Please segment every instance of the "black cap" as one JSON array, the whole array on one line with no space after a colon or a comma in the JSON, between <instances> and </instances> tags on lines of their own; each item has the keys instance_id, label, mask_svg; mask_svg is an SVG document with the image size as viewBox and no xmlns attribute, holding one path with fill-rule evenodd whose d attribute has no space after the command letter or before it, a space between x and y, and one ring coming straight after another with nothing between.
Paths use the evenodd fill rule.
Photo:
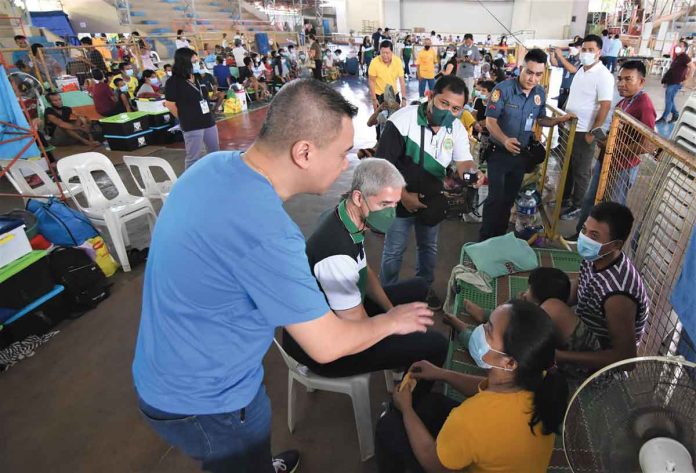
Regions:
<instances>
[{"instance_id":1,"label":"black cap","mask_svg":"<svg viewBox=\"0 0 696 473\"><path fill-rule=\"evenodd\" d=\"M583 39L581 38L577 39L579 40L569 43L568 45L572 47L574 46L577 47L581 47L583 43Z\"/></svg>"}]
</instances>

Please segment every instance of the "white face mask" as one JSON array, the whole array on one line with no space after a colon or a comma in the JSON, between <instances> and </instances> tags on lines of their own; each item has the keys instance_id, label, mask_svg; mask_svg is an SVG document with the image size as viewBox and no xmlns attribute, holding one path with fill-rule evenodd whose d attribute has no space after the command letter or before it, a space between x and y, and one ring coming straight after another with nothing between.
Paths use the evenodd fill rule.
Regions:
<instances>
[{"instance_id":1,"label":"white face mask","mask_svg":"<svg viewBox=\"0 0 696 473\"><path fill-rule=\"evenodd\" d=\"M572 56L576 56L578 53L578 48L574 47L571 47L570 50L570 55Z\"/></svg>"},{"instance_id":2,"label":"white face mask","mask_svg":"<svg viewBox=\"0 0 696 473\"><path fill-rule=\"evenodd\" d=\"M683 51L681 47L676 47L674 51L675 51L676 54L680 54Z\"/></svg>"},{"instance_id":3,"label":"white face mask","mask_svg":"<svg viewBox=\"0 0 696 473\"><path fill-rule=\"evenodd\" d=\"M173 76L172 75L172 71L166 71L166 75L169 77Z\"/></svg>"},{"instance_id":4,"label":"white face mask","mask_svg":"<svg viewBox=\"0 0 696 473\"><path fill-rule=\"evenodd\" d=\"M445 57L448 59L452 58L454 56L454 52L448 51L447 53L446 51Z\"/></svg>"},{"instance_id":5,"label":"white face mask","mask_svg":"<svg viewBox=\"0 0 696 473\"><path fill-rule=\"evenodd\" d=\"M585 66L589 66L593 65L596 61L596 57L594 53L588 52L584 52L580 54L580 59L581 63Z\"/></svg>"}]
</instances>

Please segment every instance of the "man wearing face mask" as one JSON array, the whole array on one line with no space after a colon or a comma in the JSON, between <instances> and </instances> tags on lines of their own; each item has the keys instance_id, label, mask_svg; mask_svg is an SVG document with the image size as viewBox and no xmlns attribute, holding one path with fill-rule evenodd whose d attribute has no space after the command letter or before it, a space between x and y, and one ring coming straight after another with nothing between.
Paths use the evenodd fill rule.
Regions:
<instances>
[{"instance_id":1,"label":"man wearing face mask","mask_svg":"<svg viewBox=\"0 0 696 473\"><path fill-rule=\"evenodd\" d=\"M540 49L532 49L525 55L523 67L518 78L509 79L499 83L494 88L488 101L486 112L486 127L490 135L491 141L487 149L488 175L489 193L484 205L482 226L480 232L480 241L506 233L511 209L520 189L527 164L526 157L520 155L528 146L532 137L535 121L542 126L553 126L573 118L570 114L554 118L546 117L545 105L546 101L544 89L539 83L544 74L548 55Z\"/></svg>"},{"instance_id":2,"label":"man wearing face mask","mask_svg":"<svg viewBox=\"0 0 696 473\"><path fill-rule=\"evenodd\" d=\"M308 238L306 250L310 269L330 307L339 318L349 321L360 321L391 310L395 305L425 301L429 286L423 279L415 278L382 287L377 275L368 265L364 244L366 229L381 233L387 232L395 218L395 209L406 181L394 165L383 159L366 157L355 169L351 189L337 207L323 217L314 233ZM423 358L438 366L443 366L447 353L448 342L443 335L434 331L390 336L364 351L326 363L319 363L306 354L288 332L283 332L283 346L292 357L315 373L327 377L344 377L388 369L407 370L411 364ZM429 392L432 382L420 386L417 395Z\"/></svg>"},{"instance_id":3,"label":"man wearing face mask","mask_svg":"<svg viewBox=\"0 0 696 473\"><path fill-rule=\"evenodd\" d=\"M614 93L614 77L600 61L600 55L603 43L602 38L595 35L588 35L583 41L580 57L582 67L578 69L572 82L566 107L566 111L575 115L578 119L572 152L571 167L565 184L564 197L564 208L560 217L566 220L578 217L583 198L590 184L592 163L596 147L596 137L605 135L602 128L610 110Z\"/></svg>"},{"instance_id":4,"label":"man wearing face mask","mask_svg":"<svg viewBox=\"0 0 696 473\"><path fill-rule=\"evenodd\" d=\"M411 230L415 228L417 247L417 259L416 276L423 278L432 286L437 258L439 224L444 218L444 205L441 192L447 169L453 162L456 166L458 175L463 178L464 173L478 173L469 149L468 135L459 118L469 95L463 80L455 76L446 76L437 81L428 102L403 108L392 115L386 125L378 145L379 155L393 163L401 172L407 183L396 211L397 218L386 235L381 266L381 280L383 285L391 285L398 281L403 255L407 247ZM427 301L431 309L439 309L442 304L431 289Z\"/></svg>"},{"instance_id":5,"label":"man wearing face mask","mask_svg":"<svg viewBox=\"0 0 696 473\"><path fill-rule=\"evenodd\" d=\"M578 39L569 44L569 56L565 58L561 49L557 48L553 48L551 56L551 64L556 67L562 67L564 70L558 98L558 108L564 110L570 93L570 87L576 72L582 66L579 55L582 44L582 39Z\"/></svg>"},{"instance_id":6,"label":"man wearing face mask","mask_svg":"<svg viewBox=\"0 0 696 473\"><path fill-rule=\"evenodd\" d=\"M128 88L128 92L131 99L134 99L136 91L140 84L138 80L135 76L135 72L132 65L129 63L121 63L119 66L119 73L114 76L111 81L111 86L114 90L116 89L115 82L116 79L119 78L123 79Z\"/></svg>"},{"instance_id":7,"label":"man wearing face mask","mask_svg":"<svg viewBox=\"0 0 696 473\"><path fill-rule=\"evenodd\" d=\"M649 314L649 300L640 274L622 249L630 235L634 219L630 209L616 202L602 202L593 208L578 238L577 250L583 260L578 281L573 282L569 305L577 305L576 314L595 336L602 348L598 351L556 351L556 363L568 363L595 370L621 360L634 357Z\"/></svg>"},{"instance_id":8,"label":"man wearing face mask","mask_svg":"<svg viewBox=\"0 0 696 473\"><path fill-rule=\"evenodd\" d=\"M474 45L473 35L469 33L464 35L464 44L458 48L457 55L457 59L459 66L457 73L458 77L463 79L470 94L473 90L475 81L475 66L481 62L482 56L476 45Z\"/></svg>"},{"instance_id":9,"label":"man wearing face mask","mask_svg":"<svg viewBox=\"0 0 696 473\"><path fill-rule=\"evenodd\" d=\"M419 97L424 97L426 88L432 92L435 82L435 65L437 64L438 60L436 51L432 47L432 43L430 39L426 39L425 41L423 50L419 51L416 60L416 75L419 82Z\"/></svg>"}]
</instances>

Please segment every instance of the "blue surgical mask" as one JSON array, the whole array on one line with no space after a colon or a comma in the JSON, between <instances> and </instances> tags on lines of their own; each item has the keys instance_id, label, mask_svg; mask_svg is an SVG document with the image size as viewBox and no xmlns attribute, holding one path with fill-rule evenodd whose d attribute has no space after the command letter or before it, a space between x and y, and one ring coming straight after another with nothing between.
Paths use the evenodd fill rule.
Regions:
<instances>
[{"instance_id":1,"label":"blue surgical mask","mask_svg":"<svg viewBox=\"0 0 696 473\"><path fill-rule=\"evenodd\" d=\"M493 366L486 362L482 358L487 352L492 351L505 356L510 356L505 353L491 348L487 341L485 332L484 325L478 325L473 331L469 339L468 348L471 356L479 368L487 369L498 368L507 371L512 371L512 369L503 367Z\"/></svg>"},{"instance_id":2,"label":"blue surgical mask","mask_svg":"<svg viewBox=\"0 0 696 473\"><path fill-rule=\"evenodd\" d=\"M195 63L197 64L193 64L193 72L194 74L201 73L201 69L199 64Z\"/></svg>"},{"instance_id":3,"label":"blue surgical mask","mask_svg":"<svg viewBox=\"0 0 696 473\"><path fill-rule=\"evenodd\" d=\"M578 235L577 248L578 254L584 259L591 262L599 259L608 253L600 254L601 249L604 245L588 237L582 232Z\"/></svg>"},{"instance_id":4,"label":"blue surgical mask","mask_svg":"<svg viewBox=\"0 0 696 473\"><path fill-rule=\"evenodd\" d=\"M154 77L150 79L151 84L154 85L159 85L159 83L160 83L158 78L154 78Z\"/></svg>"}]
</instances>

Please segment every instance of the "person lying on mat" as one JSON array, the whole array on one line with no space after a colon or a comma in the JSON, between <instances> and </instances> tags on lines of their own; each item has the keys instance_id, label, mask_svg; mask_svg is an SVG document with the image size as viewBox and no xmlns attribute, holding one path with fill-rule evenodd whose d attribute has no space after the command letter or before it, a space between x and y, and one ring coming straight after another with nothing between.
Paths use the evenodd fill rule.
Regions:
<instances>
[{"instance_id":1,"label":"person lying on mat","mask_svg":"<svg viewBox=\"0 0 696 473\"><path fill-rule=\"evenodd\" d=\"M468 398L462 404L440 394L431 393L414 403L410 389L395 389L393 396L394 405L399 412L392 410L378 421L375 442L376 457L379 473L467 471L481 473L496 472L545 473L549 465L555 439L560 430L568 398L568 388L564 376L554 365L556 331L552 320L539 306L524 300L513 300L494 309L489 321L477 327L472 336L473 356L477 366L489 370L486 377L477 376L438 368L425 361L414 363L409 372L415 381L444 381Z\"/></svg>"},{"instance_id":2,"label":"person lying on mat","mask_svg":"<svg viewBox=\"0 0 696 473\"><path fill-rule=\"evenodd\" d=\"M46 98L50 106L46 109L44 115L46 132L51 138L51 144L55 146L67 146L74 145L79 143L88 146L93 147L101 145L98 141L94 140L90 132L91 122L87 117L75 114L71 107L64 106L60 94L56 92L50 92L46 94Z\"/></svg>"},{"instance_id":3,"label":"person lying on mat","mask_svg":"<svg viewBox=\"0 0 696 473\"><path fill-rule=\"evenodd\" d=\"M422 277L401 281L382 287L378 277L367 263L364 245L365 233L368 228L374 232L385 233L395 219L395 208L400 199L405 182L397 168L387 160L376 158L366 158L355 168L351 189L337 207L324 215L317 228L307 241L306 248L310 269L332 310L342 319L358 321L389 311L396 305L426 300L428 283ZM307 354L284 329L283 345L288 354L315 373L327 377L343 377L388 369L405 370L416 361L427 360L437 366L444 365L449 344L443 334L433 331L390 336L363 351L326 363L318 363ZM419 384L416 395L425 394L430 390L432 382Z\"/></svg>"}]
</instances>

